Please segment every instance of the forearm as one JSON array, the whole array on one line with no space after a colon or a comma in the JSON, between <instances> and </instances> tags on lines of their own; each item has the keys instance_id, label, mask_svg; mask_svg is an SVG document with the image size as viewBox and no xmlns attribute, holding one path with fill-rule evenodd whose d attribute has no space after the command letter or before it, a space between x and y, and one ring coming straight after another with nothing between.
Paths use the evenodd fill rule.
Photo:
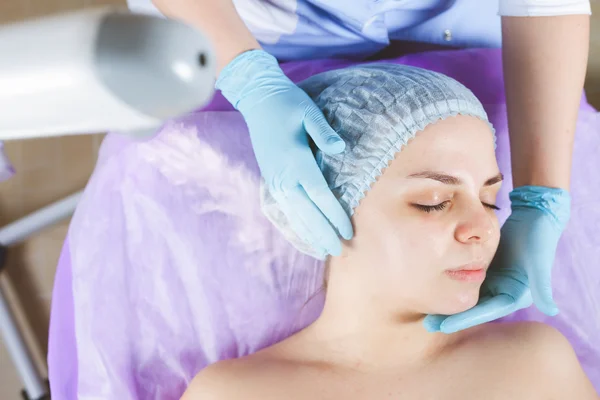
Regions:
<instances>
[{"instance_id":1,"label":"forearm","mask_svg":"<svg viewBox=\"0 0 600 400\"><path fill-rule=\"evenodd\" d=\"M514 187L533 185L569 189L572 152L576 121L586 71L589 42L589 15L572 15L551 17L502 17L503 53L504 72Z\"/></svg>"},{"instance_id":2,"label":"forearm","mask_svg":"<svg viewBox=\"0 0 600 400\"><path fill-rule=\"evenodd\" d=\"M259 44L238 14L231 0L152 0L156 7L166 16L181 20L205 33L214 45L217 55L217 77L226 65L238 55L248 50L259 49Z\"/></svg>"}]
</instances>

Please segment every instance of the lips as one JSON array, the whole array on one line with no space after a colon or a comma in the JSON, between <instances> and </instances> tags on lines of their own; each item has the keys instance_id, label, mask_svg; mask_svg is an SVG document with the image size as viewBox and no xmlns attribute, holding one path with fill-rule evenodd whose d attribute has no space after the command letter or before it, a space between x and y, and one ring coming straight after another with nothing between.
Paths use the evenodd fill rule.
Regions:
<instances>
[{"instance_id":1,"label":"lips","mask_svg":"<svg viewBox=\"0 0 600 400\"><path fill-rule=\"evenodd\" d=\"M487 265L480 263L473 263L454 269L445 270L445 274L450 278L454 280L466 282L483 282L486 275Z\"/></svg>"}]
</instances>

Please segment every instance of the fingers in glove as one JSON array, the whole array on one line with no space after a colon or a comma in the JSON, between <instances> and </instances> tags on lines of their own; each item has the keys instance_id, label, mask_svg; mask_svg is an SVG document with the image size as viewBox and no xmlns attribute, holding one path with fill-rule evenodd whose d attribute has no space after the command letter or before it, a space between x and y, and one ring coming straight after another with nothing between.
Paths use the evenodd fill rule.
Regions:
<instances>
[{"instance_id":1,"label":"fingers in glove","mask_svg":"<svg viewBox=\"0 0 600 400\"><path fill-rule=\"evenodd\" d=\"M346 144L342 139L331 127L321 111L315 104L306 111L304 122L304 127L318 148L325 153L330 154L338 154L344 151Z\"/></svg>"},{"instance_id":2,"label":"fingers in glove","mask_svg":"<svg viewBox=\"0 0 600 400\"><path fill-rule=\"evenodd\" d=\"M317 254L319 259L324 260L329 253L323 246L316 243L313 234L294 208L293 206L288 205L287 200L281 200L276 197L279 205L282 211L287 217L291 227L295 234L307 244Z\"/></svg>"},{"instance_id":3,"label":"fingers in glove","mask_svg":"<svg viewBox=\"0 0 600 400\"><path fill-rule=\"evenodd\" d=\"M504 317L518 310L520 307L512 297L506 294L500 294L493 297L483 299L473 308L457 314L449 316L440 324L440 331L448 334L463 330Z\"/></svg>"},{"instance_id":4,"label":"fingers in glove","mask_svg":"<svg viewBox=\"0 0 600 400\"><path fill-rule=\"evenodd\" d=\"M445 315L433 314L431 315L427 315L424 320L423 324L426 330L431 333L440 331L440 327L443 322L449 316Z\"/></svg>"},{"instance_id":5,"label":"fingers in glove","mask_svg":"<svg viewBox=\"0 0 600 400\"><path fill-rule=\"evenodd\" d=\"M349 240L353 237L353 227L350 218L341 205L339 201L332 192L315 162L314 165L308 166L307 174L307 178L300 180L300 183L310 198L321 212L335 228L344 239Z\"/></svg>"},{"instance_id":6,"label":"fingers in glove","mask_svg":"<svg viewBox=\"0 0 600 400\"><path fill-rule=\"evenodd\" d=\"M554 316L558 314L559 310L553 299L551 276L551 268L532 271L529 277L529 283L534 304L543 313L549 316Z\"/></svg>"},{"instance_id":7,"label":"fingers in glove","mask_svg":"<svg viewBox=\"0 0 600 400\"><path fill-rule=\"evenodd\" d=\"M308 242L316 249L320 247L324 248L328 254L336 256L341 255L341 243L337 234L326 218L315 203L311 199L303 187L298 186L287 191L284 202L286 203L284 210L290 220L295 220L294 224L303 227L304 238Z\"/></svg>"},{"instance_id":8,"label":"fingers in glove","mask_svg":"<svg viewBox=\"0 0 600 400\"><path fill-rule=\"evenodd\" d=\"M423 322L425 329L429 332L440 332L442 323L450 316L447 315L435 314L431 314L426 316ZM479 298L479 303L483 303L492 297L490 296L483 296Z\"/></svg>"}]
</instances>

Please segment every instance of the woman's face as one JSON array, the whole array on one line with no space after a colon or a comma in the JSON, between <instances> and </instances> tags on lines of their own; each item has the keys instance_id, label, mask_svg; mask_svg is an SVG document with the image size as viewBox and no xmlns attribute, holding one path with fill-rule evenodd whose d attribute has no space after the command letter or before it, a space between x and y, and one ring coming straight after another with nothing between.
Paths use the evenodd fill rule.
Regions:
<instances>
[{"instance_id":1,"label":"woman's face","mask_svg":"<svg viewBox=\"0 0 600 400\"><path fill-rule=\"evenodd\" d=\"M364 281L373 291L373 295L418 313L452 314L471 308L478 300L480 286L499 242L499 224L494 210L496 198L502 180L495 157L493 137L487 124L473 117L457 116L430 125L401 151L362 201L354 214L355 238L346 245L346 254L353 264L360 265Z\"/></svg>"}]
</instances>

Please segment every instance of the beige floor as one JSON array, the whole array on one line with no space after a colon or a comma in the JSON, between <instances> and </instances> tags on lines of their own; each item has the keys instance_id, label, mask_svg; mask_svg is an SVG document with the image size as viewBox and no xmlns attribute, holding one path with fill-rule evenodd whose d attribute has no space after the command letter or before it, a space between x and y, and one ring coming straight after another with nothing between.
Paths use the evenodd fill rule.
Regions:
<instances>
[{"instance_id":1,"label":"beige floor","mask_svg":"<svg viewBox=\"0 0 600 400\"><path fill-rule=\"evenodd\" d=\"M19 172L15 177L0 185L0 226L9 222L84 187L93 167L102 135L85 136L10 142L6 146L8 154ZM11 301L18 311L18 316L24 325L29 339L37 348L40 367L45 370L44 361L47 344L47 334L51 293L55 268L67 227L66 222L38 235L10 252L8 269L9 285L4 278L2 283L10 294ZM0 0L0 24L33 16L102 4L121 4L126 0ZM600 109L600 2L592 0L595 11L589 70L586 89L593 104ZM18 400L21 385L0 338L0 400Z\"/></svg>"}]
</instances>

